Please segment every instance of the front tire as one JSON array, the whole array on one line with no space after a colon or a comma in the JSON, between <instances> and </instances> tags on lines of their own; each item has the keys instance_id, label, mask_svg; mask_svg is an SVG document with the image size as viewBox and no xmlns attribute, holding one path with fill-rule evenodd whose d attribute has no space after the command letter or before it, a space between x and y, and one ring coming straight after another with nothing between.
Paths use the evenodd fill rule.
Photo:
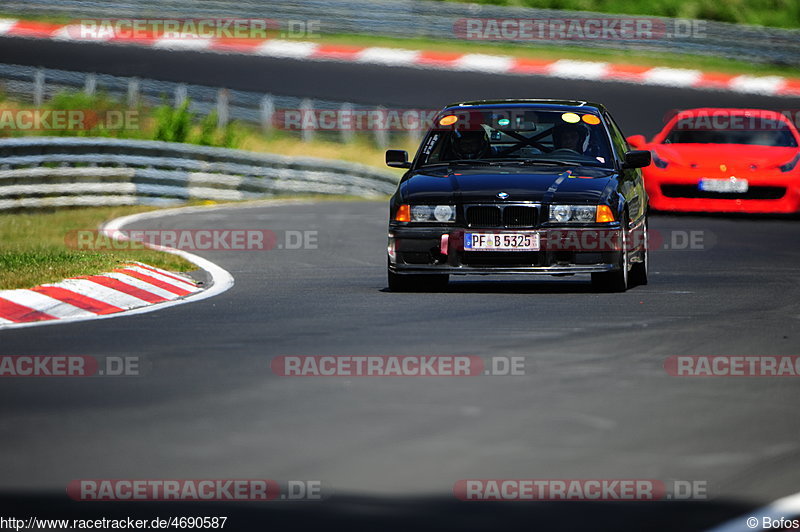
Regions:
<instances>
[{"instance_id":1,"label":"front tire","mask_svg":"<svg viewBox=\"0 0 800 532\"><path fill-rule=\"evenodd\" d=\"M643 246L642 257L642 262L634 263L631 268L630 277L631 286L646 285L648 284L649 261L649 240L648 223L645 218L643 229L642 241Z\"/></svg>"},{"instance_id":2,"label":"front tire","mask_svg":"<svg viewBox=\"0 0 800 532\"><path fill-rule=\"evenodd\" d=\"M630 265L628 255L628 226L627 215L621 220L622 248L618 265L619 269L614 271L591 273L592 284L601 291L606 292L624 292L631 286L630 273Z\"/></svg>"}]
</instances>

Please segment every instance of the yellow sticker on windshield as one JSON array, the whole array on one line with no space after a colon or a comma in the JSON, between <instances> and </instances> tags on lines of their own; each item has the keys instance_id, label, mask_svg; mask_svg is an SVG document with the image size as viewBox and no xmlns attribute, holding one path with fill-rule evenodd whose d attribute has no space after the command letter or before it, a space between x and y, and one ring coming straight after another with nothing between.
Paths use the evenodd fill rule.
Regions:
<instances>
[{"instance_id":1,"label":"yellow sticker on windshield","mask_svg":"<svg viewBox=\"0 0 800 532\"><path fill-rule=\"evenodd\" d=\"M568 112L561 115L562 120L568 123L576 123L580 121L580 117L576 114L571 112Z\"/></svg>"},{"instance_id":2,"label":"yellow sticker on windshield","mask_svg":"<svg viewBox=\"0 0 800 532\"><path fill-rule=\"evenodd\" d=\"M591 125L596 125L600 123L600 122L599 118L595 115L589 114L585 114L581 117L583 121L584 122Z\"/></svg>"},{"instance_id":3,"label":"yellow sticker on windshield","mask_svg":"<svg viewBox=\"0 0 800 532\"><path fill-rule=\"evenodd\" d=\"M453 124L457 122L458 121L458 117L454 115L449 115L440 119L439 124L443 126L448 126Z\"/></svg>"}]
</instances>

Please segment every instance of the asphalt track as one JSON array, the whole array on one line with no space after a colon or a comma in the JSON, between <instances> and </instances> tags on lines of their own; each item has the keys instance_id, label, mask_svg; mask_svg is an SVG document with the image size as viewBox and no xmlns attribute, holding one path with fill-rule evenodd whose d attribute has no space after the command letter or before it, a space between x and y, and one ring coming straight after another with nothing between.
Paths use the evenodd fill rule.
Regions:
<instances>
[{"instance_id":1,"label":"asphalt track","mask_svg":"<svg viewBox=\"0 0 800 532\"><path fill-rule=\"evenodd\" d=\"M142 357L144 370L140 377L75 379L5 379L0 386L0 472L2 514L23 516L230 515L232 530L348 528L354 530L701 530L800 489L799 386L792 378L677 378L665 373L663 361L671 355L797 355L800 350L799 227L796 218L653 216L651 230L667 236L696 230L703 240L698 249L653 250L651 283L622 294L599 294L582 277L515 281L456 277L446 294L394 294L385 290L386 205L379 202L324 202L315 204L229 208L141 222L140 227L318 231L318 249L201 253L235 275L235 288L215 298L150 314L109 320L6 331L0 334L0 355L43 354ZM74 62L102 64L92 54L130 54L128 64L106 58L106 68L155 77L212 76L274 92L332 98L341 93L379 103L434 106L463 98L515 96L587 97L607 103L629 133L653 131L665 109L701 105L796 106L796 101L628 85L274 60L89 47ZM332 486L333 498L322 502L246 504L73 503L63 493L68 481L88 478L233 478L318 479ZM582 503L467 503L453 499L453 483L466 478L636 478L707 481L709 501ZM277 355L437 355L524 356L527 374L511 377L435 378L284 378L271 373L268 362ZM0 59L69 68L70 44L43 49L33 40L11 52L12 39L0 39Z\"/></svg>"}]
</instances>

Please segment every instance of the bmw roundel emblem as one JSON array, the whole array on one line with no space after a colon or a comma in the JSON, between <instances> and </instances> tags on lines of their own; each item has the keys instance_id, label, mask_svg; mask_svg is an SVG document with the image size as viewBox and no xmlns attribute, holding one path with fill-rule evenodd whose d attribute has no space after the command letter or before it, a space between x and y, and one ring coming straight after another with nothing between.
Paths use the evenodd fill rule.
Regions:
<instances>
[{"instance_id":1,"label":"bmw roundel emblem","mask_svg":"<svg viewBox=\"0 0 800 532\"><path fill-rule=\"evenodd\" d=\"M509 196L509 194L505 192L500 192L495 195L500 199L507 199Z\"/></svg>"}]
</instances>

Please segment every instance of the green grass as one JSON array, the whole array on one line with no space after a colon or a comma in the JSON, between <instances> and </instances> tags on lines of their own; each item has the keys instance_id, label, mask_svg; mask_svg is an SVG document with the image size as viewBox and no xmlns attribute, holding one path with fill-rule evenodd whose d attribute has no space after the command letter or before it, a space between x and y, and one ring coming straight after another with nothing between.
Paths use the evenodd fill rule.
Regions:
<instances>
[{"instance_id":1,"label":"green grass","mask_svg":"<svg viewBox=\"0 0 800 532\"><path fill-rule=\"evenodd\" d=\"M662 17L688 18L783 28L800 28L800 3L795 0L660 0L656 2L644 0L474 0L473 3L506 6L569 10L570 11L593 11L599 13L613 13L629 15L642 15ZM65 24L80 18L53 14L25 13L4 13L1 17L14 18L59 24ZM456 0L434 0L451 2Z\"/></svg>"},{"instance_id":2,"label":"green grass","mask_svg":"<svg viewBox=\"0 0 800 532\"><path fill-rule=\"evenodd\" d=\"M297 157L314 157L326 159L335 159L362 164L374 167L387 172L396 174L398 178L406 171L389 168L385 163L385 150L380 148L366 135L357 135L354 140L348 143L341 143L321 138L308 142L302 142L287 134L279 132L269 135L265 135L251 129L242 132L239 148L251 151ZM401 140L390 141L390 148L407 150L412 157L418 147L418 143L410 141L406 136Z\"/></svg>"},{"instance_id":3,"label":"green grass","mask_svg":"<svg viewBox=\"0 0 800 532\"><path fill-rule=\"evenodd\" d=\"M77 17L72 17L54 14L23 13L17 12L0 12L0 18L24 20L55 24L67 24L75 20Z\"/></svg>"},{"instance_id":4,"label":"green grass","mask_svg":"<svg viewBox=\"0 0 800 532\"><path fill-rule=\"evenodd\" d=\"M0 289L28 288L42 283L57 282L65 278L106 272L125 263L137 261L172 271L191 271L197 267L177 256L152 250L102 251L83 251L75 249L69 243L70 236L77 230L95 230L105 221L125 215L153 210L152 206L77 208L44 211L40 210L16 213L0 213Z\"/></svg>"},{"instance_id":5,"label":"green grass","mask_svg":"<svg viewBox=\"0 0 800 532\"><path fill-rule=\"evenodd\" d=\"M725 22L791 28L800 28L800 3L795 0L659 0L655 1L635 0L473 0L477 3L508 6L586 11L606 13L701 19Z\"/></svg>"},{"instance_id":6,"label":"green grass","mask_svg":"<svg viewBox=\"0 0 800 532\"><path fill-rule=\"evenodd\" d=\"M473 0L473 3L506 6L599 12L603 13L690 18L735 23L790 28L800 28L800 3L795 0L658 0L654 1L638 0ZM53 14L5 13L3 17L54 23L67 23L80 18ZM437 1L459 1L457 0L433 0Z\"/></svg>"}]
</instances>

